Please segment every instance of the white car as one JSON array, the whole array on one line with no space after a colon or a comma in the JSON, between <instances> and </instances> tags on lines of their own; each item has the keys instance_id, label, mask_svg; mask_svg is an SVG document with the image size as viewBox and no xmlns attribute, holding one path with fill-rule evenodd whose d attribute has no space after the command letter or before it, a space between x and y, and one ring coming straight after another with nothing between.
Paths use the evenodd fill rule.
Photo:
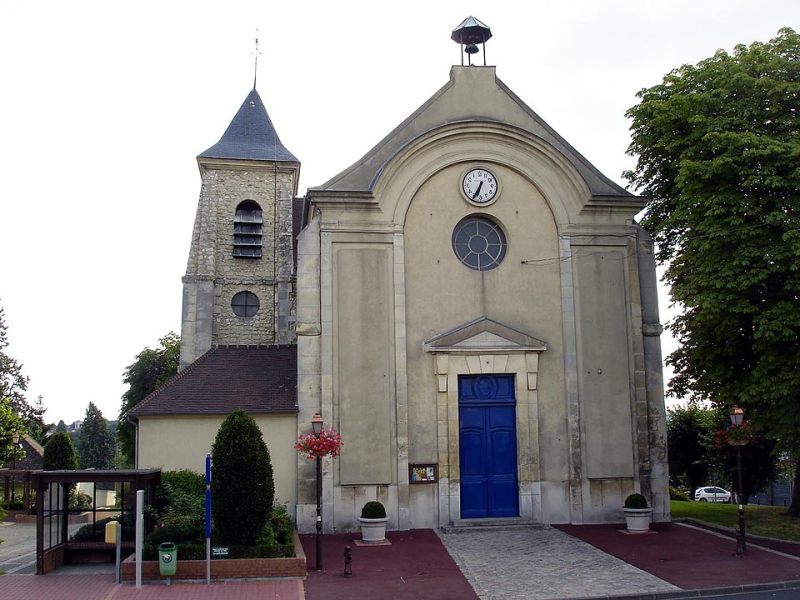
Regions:
<instances>
[{"instance_id":1,"label":"white car","mask_svg":"<svg viewBox=\"0 0 800 600\"><path fill-rule=\"evenodd\" d=\"M716 502L729 503L731 500L731 493L721 488L712 486L708 487L701 487L696 490L694 500L702 502Z\"/></svg>"}]
</instances>

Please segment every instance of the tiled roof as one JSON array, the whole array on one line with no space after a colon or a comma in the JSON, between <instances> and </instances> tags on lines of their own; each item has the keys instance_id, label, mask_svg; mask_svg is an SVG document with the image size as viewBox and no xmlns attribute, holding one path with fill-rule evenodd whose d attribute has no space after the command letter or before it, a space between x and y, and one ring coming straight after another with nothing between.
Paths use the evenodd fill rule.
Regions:
<instances>
[{"instance_id":1,"label":"tiled roof","mask_svg":"<svg viewBox=\"0 0 800 600\"><path fill-rule=\"evenodd\" d=\"M43 450L42 446L29 436L25 435L20 439L20 443L25 453L25 458L17 458L16 463L16 468L33 470L42 468L43 458ZM7 461L4 467L11 468L11 461Z\"/></svg>"},{"instance_id":2,"label":"tiled roof","mask_svg":"<svg viewBox=\"0 0 800 600\"><path fill-rule=\"evenodd\" d=\"M226 158L235 159L266 160L280 162L299 162L297 158L282 144L257 91L253 89L243 103L220 140L214 145L200 154L198 158Z\"/></svg>"},{"instance_id":3,"label":"tiled roof","mask_svg":"<svg viewBox=\"0 0 800 600\"><path fill-rule=\"evenodd\" d=\"M128 412L134 417L165 415L226 414L237 408L252 413L297 411L297 348L293 345L278 346L220 346L213 348L179 373L163 386L148 396Z\"/></svg>"}]
</instances>

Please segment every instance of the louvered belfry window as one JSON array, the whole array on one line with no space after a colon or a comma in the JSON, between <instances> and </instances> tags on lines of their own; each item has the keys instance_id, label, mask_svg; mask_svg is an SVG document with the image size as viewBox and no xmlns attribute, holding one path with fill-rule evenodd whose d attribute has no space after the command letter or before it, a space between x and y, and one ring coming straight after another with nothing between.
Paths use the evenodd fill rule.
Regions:
<instances>
[{"instance_id":1,"label":"louvered belfry window","mask_svg":"<svg viewBox=\"0 0 800 600\"><path fill-rule=\"evenodd\" d=\"M252 200L245 200L237 206L234 219L234 234L233 257L260 258L262 254L262 211L260 206Z\"/></svg>"}]
</instances>

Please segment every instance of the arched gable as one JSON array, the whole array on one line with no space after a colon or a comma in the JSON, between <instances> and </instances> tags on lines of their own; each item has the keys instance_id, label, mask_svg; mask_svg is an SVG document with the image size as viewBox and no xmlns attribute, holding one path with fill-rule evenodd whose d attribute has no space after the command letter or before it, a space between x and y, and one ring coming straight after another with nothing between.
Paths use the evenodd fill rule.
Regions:
<instances>
[{"instance_id":1,"label":"arched gable","mask_svg":"<svg viewBox=\"0 0 800 600\"><path fill-rule=\"evenodd\" d=\"M512 169L535 186L546 200L559 230L576 221L591 195L588 187L577 171L561 153L539 138L517 128L500 123L472 121L445 125L423 134L402 148L381 167L374 180L373 193L383 215L396 225L402 226L414 195L429 178L443 169L456 164L478 161L488 166L496 164Z\"/></svg>"}]
</instances>

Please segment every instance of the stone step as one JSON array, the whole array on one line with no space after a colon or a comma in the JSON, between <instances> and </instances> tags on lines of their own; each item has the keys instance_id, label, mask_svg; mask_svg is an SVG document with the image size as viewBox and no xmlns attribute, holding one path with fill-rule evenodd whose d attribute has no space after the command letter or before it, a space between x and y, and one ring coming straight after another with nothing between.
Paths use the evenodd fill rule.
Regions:
<instances>
[{"instance_id":1,"label":"stone step","mask_svg":"<svg viewBox=\"0 0 800 600\"><path fill-rule=\"evenodd\" d=\"M468 519L454 520L450 525L441 527L442 533L460 533L472 531L488 531L492 530L499 531L527 529L545 529L550 525L534 522L520 518L486 518L484 519Z\"/></svg>"}]
</instances>

